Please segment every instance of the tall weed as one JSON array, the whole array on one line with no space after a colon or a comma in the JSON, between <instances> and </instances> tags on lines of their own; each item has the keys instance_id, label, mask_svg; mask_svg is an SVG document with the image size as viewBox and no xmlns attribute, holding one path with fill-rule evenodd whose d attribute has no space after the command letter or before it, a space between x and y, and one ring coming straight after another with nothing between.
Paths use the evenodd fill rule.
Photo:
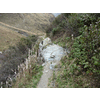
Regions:
<instances>
[{"instance_id":1,"label":"tall weed","mask_svg":"<svg viewBox=\"0 0 100 100\"><path fill-rule=\"evenodd\" d=\"M35 35L31 36L30 36L26 38L22 38L19 43L15 46L8 47L10 48L2 53L5 55L5 56L3 60L2 67L0 69L0 82L4 81L2 82L6 83L5 82L8 77L8 76L13 77L14 73L12 70L16 71L14 70L18 71L18 70L17 66L24 62L26 60L24 59L28 57L28 49L31 48L29 49L33 48L30 46L34 45L37 39L37 36L33 36Z\"/></svg>"}]
</instances>

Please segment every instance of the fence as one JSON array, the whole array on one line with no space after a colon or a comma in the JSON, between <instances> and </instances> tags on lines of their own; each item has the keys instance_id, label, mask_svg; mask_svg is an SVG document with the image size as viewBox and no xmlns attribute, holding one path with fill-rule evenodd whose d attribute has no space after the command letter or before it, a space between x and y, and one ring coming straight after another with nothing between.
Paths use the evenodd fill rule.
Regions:
<instances>
[{"instance_id":1,"label":"fence","mask_svg":"<svg viewBox=\"0 0 100 100\"><path fill-rule=\"evenodd\" d=\"M18 71L10 69L14 72L13 78L12 79L9 75L8 77L9 78L7 78L5 83L3 82L1 82L1 88L5 87L6 88L11 88L14 82L13 79L16 79L14 80L19 79L21 79L19 78L25 77L25 72L27 72L32 73L31 68L32 67L30 62L32 57L33 58L34 58L35 61L37 56L35 55L33 55L34 49L33 47L31 51L29 48L28 54L28 58L26 58L25 62L19 65L18 66Z\"/></svg>"},{"instance_id":2,"label":"fence","mask_svg":"<svg viewBox=\"0 0 100 100\"><path fill-rule=\"evenodd\" d=\"M28 58L25 59L27 60L23 61L25 62L19 65L18 66L18 71L14 70L11 70L15 73L14 74L12 79L9 75L8 77L9 78L7 78L5 83L3 82L1 82L1 88L5 88L3 87L7 88L11 88L14 82L13 79L18 80L16 79L21 79L22 77L26 77L25 74L25 72L27 72L31 74L32 73L32 69L31 71L32 67L31 62L35 63L35 61L36 63L38 59L39 62L42 61L43 58L39 55L40 53L39 54L40 51L37 47L37 51L35 51L37 45L39 45L39 43L44 39L40 36L38 40L36 42L34 46L32 44L32 49L30 50L29 48L28 53ZM32 53L36 52L35 53L35 54Z\"/></svg>"}]
</instances>

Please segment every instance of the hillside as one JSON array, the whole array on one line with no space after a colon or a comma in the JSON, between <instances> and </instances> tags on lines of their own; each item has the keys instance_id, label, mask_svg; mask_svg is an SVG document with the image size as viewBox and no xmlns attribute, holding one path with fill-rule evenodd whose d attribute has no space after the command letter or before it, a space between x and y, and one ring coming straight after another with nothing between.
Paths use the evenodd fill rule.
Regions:
<instances>
[{"instance_id":1,"label":"hillside","mask_svg":"<svg viewBox=\"0 0 100 100\"><path fill-rule=\"evenodd\" d=\"M0 27L0 51L2 51L6 49L10 46L12 46L16 44L16 41L17 43L20 39L21 38L26 36L21 35L14 31L8 28L1 26Z\"/></svg>"},{"instance_id":2,"label":"hillside","mask_svg":"<svg viewBox=\"0 0 100 100\"><path fill-rule=\"evenodd\" d=\"M69 50L70 52L63 58L62 59L59 65L55 67L55 69L59 69L58 71L54 71L53 75L51 79L51 82L53 82L55 88L95 88L99 87L100 89L100 13L64 13L55 18L55 19L51 25L50 25L46 31L48 36L51 38L54 43L59 45L66 49L67 51Z\"/></svg>"},{"instance_id":3,"label":"hillside","mask_svg":"<svg viewBox=\"0 0 100 100\"><path fill-rule=\"evenodd\" d=\"M37 87L41 88L45 87L45 88L49 87L58 88L99 88L100 86L100 14L98 13L88 13L90 14L82 13L64 13L56 17L54 21L48 24L46 29L46 37L45 34L40 34L42 35L38 36L35 34L31 36L28 36L25 38L20 39L16 46L13 46L3 52L5 56L2 60L2 62L0 72L0 77L1 87L9 87L28 88ZM7 28L11 29L15 31L19 29L19 28L13 25L9 27L6 22L5 28ZM21 26L20 32L17 33L28 33ZM38 34L41 29L40 27L40 30L36 29ZM45 32L43 28L41 32ZM28 32L30 31L34 33L32 30L28 30ZM3 28L3 24L1 22L2 26ZM15 17L14 20L16 19Z\"/></svg>"},{"instance_id":4,"label":"hillside","mask_svg":"<svg viewBox=\"0 0 100 100\"><path fill-rule=\"evenodd\" d=\"M38 41L39 35L43 35L46 34L45 31L46 29L55 18L52 14L38 14L40 13L34 14L29 13L24 14L20 13L21 14L13 13L3 13L1 14L0 15L0 81L1 85L0 86L3 87L8 86L6 87L11 87L12 80L16 80L14 79L17 78L17 75L15 74L19 73L18 66L25 62L28 57L29 59L29 49L33 50L32 51L31 53L32 57L32 63L30 63L32 67L31 71L32 70L33 72L31 74L33 75L28 77L32 78L33 76L34 75L38 75L39 72L41 76L40 70L42 70L42 67L38 69L37 66L38 65L40 66L38 62L36 66L34 62L35 60L36 62L36 58L34 58L33 54L35 54L35 56L38 49L38 44L36 44L37 39ZM25 72L24 75L27 73L27 74L29 73ZM38 78L37 83L39 80ZM18 86L20 83L19 81L19 83ZM8 84L10 85L5 85ZM33 65L34 63L34 67ZM30 75L30 72L29 74ZM34 76L35 77L37 76Z\"/></svg>"},{"instance_id":5,"label":"hillside","mask_svg":"<svg viewBox=\"0 0 100 100\"><path fill-rule=\"evenodd\" d=\"M48 25L50 25L50 24L54 19L55 17L51 14L44 14L40 13L42 14L36 13L37 14L33 13L1 13L0 16L0 30L1 30L0 34L1 32L0 36L1 40L0 38L0 51L1 51L8 48L8 47L13 45L19 41L17 40L21 39L19 38L22 37L30 35L39 35L44 34L45 31Z\"/></svg>"},{"instance_id":6,"label":"hillside","mask_svg":"<svg viewBox=\"0 0 100 100\"><path fill-rule=\"evenodd\" d=\"M50 24L54 19L55 18L53 14L45 13L1 13L0 16L0 22L2 22L6 24L10 25L14 27L22 29L36 33L45 32L46 27L49 25L50 25Z\"/></svg>"}]
</instances>

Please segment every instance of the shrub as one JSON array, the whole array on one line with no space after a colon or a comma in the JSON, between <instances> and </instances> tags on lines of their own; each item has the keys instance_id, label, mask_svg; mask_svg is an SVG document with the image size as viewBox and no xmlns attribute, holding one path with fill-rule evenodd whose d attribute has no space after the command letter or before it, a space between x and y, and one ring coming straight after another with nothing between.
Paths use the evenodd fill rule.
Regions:
<instances>
[{"instance_id":1,"label":"shrub","mask_svg":"<svg viewBox=\"0 0 100 100\"><path fill-rule=\"evenodd\" d=\"M53 35L54 35L60 31L61 30L61 26L60 28L59 26L55 28L54 27L52 31Z\"/></svg>"},{"instance_id":2,"label":"shrub","mask_svg":"<svg viewBox=\"0 0 100 100\"><path fill-rule=\"evenodd\" d=\"M31 50L32 47L30 46L34 45L37 39L37 36L33 36L35 35L31 36L30 36L26 38L22 38L19 43L16 44L16 46L9 47L9 49L4 52L5 58L3 59L3 63L1 68L0 69L0 83L2 80L6 81L6 79L8 76L13 77L14 73L12 70L12 69L17 71L18 67L17 69L17 66L25 61L25 58L27 58L28 52L29 47Z\"/></svg>"},{"instance_id":3,"label":"shrub","mask_svg":"<svg viewBox=\"0 0 100 100\"><path fill-rule=\"evenodd\" d=\"M64 13L64 16L67 17L72 14L70 13Z\"/></svg>"},{"instance_id":4,"label":"shrub","mask_svg":"<svg viewBox=\"0 0 100 100\"><path fill-rule=\"evenodd\" d=\"M50 26L48 26L46 30L47 36L51 36L50 33L51 35L53 31L54 35L56 33L60 33L61 31L60 32L61 27L64 27L61 25L62 21L66 20L65 19L63 15L59 15L59 16L55 18L55 19Z\"/></svg>"},{"instance_id":5,"label":"shrub","mask_svg":"<svg viewBox=\"0 0 100 100\"><path fill-rule=\"evenodd\" d=\"M51 33L56 33L53 35L57 37L56 39L53 37L56 42L57 43L61 46L66 46L66 42L71 48L71 52L68 57L67 59L63 59L66 61L60 66L63 67L64 67L63 73L59 72L61 75L58 76L56 80L56 86L59 87L66 87L67 85L70 87L68 84L69 83L71 83L71 87L100 87L100 50L100 14L95 13L89 14L83 14L79 13L81 14L63 14L61 15L63 19L61 20L60 21L60 17L56 20L59 20L52 29ZM70 41L69 42L67 37L69 36L70 37L71 35L72 34L74 35L74 39ZM67 30L71 30L70 35L68 35ZM83 80L81 79L85 79L88 81L84 83L84 82L82 83ZM62 36L60 37L58 37L61 32L62 34ZM74 63L70 62L73 61L75 58L75 62ZM67 62L68 66L66 64ZM63 81L62 82L62 83L59 82ZM64 40L66 39L67 41ZM67 61L68 58L68 63ZM69 81L68 79L69 77ZM88 82L88 86L87 84ZM59 28L61 29L58 29ZM67 68L68 67L70 68ZM86 76L83 76L84 75Z\"/></svg>"},{"instance_id":6,"label":"shrub","mask_svg":"<svg viewBox=\"0 0 100 100\"><path fill-rule=\"evenodd\" d=\"M89 27L85 25L84 26L84 32L82 29L81 35L75 39L75 41L73 45L72 56L72 57L77 58L76 64L77 63L79 65L81 65L86 72L89 73L91 72L98 75L100 74L100 66L99 68L100 64L100 49L99 51L100 43L100 30L97 28L100 27L99 22L97 22L97 24L96 22L94 26L94 24L90 24L90 26Z\"/></svg>"}]
</instances>

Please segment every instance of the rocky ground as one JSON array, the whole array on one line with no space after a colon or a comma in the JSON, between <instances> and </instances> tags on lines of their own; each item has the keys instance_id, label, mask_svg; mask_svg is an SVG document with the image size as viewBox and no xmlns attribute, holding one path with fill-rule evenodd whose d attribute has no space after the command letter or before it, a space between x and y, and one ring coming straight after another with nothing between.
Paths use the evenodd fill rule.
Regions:
<instances>
[{"instance_id":1,"label":"rocky ground","mask_svg":"<svg viewBox=\"0 0 100 100\"><path fill-rule=\"evenodd\" d=\"M53 70L55 70L54 66L58 64L59 64L60 59L66 54L66 51L63 51L65 50L61 47L52 43L50 39L51 38L47 38L43 40L39 45L39 52L40 50L39 54L39 58L45 61L44 62L42 65L43 67L44 65L43 74L40 80L40 81L37 86L37 88L48 88L48 83L49 79L52 75L53 74Z\"/></svg>"}]
</instances>

